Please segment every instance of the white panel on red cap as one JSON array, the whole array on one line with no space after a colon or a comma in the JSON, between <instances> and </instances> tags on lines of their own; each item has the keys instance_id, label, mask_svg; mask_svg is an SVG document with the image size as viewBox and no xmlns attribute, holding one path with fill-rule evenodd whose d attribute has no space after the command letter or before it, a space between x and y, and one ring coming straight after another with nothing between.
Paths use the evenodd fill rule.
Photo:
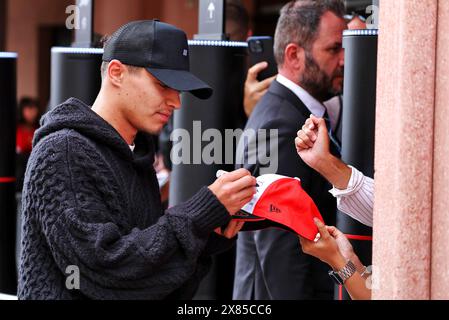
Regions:
<instances>
[{"instance_id":1,"label":"white panel on red cap","mask_svg":"<svg viewBox=\"0 0 449 320\"><path fill-rule=\"evenodd\" d=\"M252 200L243 207L242 210L248 213L253 214L254 209L256 206L258 202L262 197L264 193L271 184L281 179L294 179L292 178L280 175L272 174L267 174L265 175L260 176L256 178L258 186L256 194L253 196ZM300 181L299 177L298 178L293 178L299 181Z\"/></svg>"}]
</instances>

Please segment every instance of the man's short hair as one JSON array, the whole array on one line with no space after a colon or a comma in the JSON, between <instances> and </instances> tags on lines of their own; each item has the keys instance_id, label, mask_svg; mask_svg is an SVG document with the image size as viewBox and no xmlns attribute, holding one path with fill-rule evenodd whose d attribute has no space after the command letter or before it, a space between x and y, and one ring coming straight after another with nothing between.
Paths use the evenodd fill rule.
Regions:
<instances>
[{"instance_id":1,"label":"man's short hair","mask_svg":"<svg viewBox=\"0 0 449 320\"><path fill-rule=\"evenodd\" d=\"M101 74L101 78L103 82L106 76L109 64L109 62L105 61L103 61L101 65L101 71L100 69ZM125 65L127 68L130 74L136 74L142 67L133 66L127 65ZM108 36L104 36L100 41L102 44L103 48L104 48L110 39L112 37Z\"/></svg>"},{"instance_id":2,"label":"man's short hair","mask_svg":"<svg viewBox=\"0 0 449 320\"><path fill-rule=\"evenodd\" d=\"M282 66L284 62L284 55L286 47L291 43L296 43L306 50L310 50L317 36L318 30L322 16L329 11L342 18L345 13L345 8L342 0L298 0L287 3L281 10L276 29L274 43L274 53L278 65Z\"/></svg>"}]
</instances>

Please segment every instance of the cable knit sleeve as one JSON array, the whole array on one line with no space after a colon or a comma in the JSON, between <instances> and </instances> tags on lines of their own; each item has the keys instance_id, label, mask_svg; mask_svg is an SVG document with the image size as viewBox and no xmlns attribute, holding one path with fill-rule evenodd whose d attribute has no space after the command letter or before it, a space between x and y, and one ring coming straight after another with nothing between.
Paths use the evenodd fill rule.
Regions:
<instances>
[{"instance_id":1,"label":"cable knit sleeve","mask_svg":"<svg viewBox=\"0 0 449 320\"><path fill-rule=\"evenodd\" d=\"M39 144L41 160L31 173L29 194L35 195L36 217L59 269L63 272L70 265L78 266L80 273L80 290L86 296L97 299L157 299L166 297L175 290L182 287L197 271L199 259L203 253L210 234L214 229L229 222L229 214L208 188L203 188L191 199L185 203L170 209L154 224L145 229L129 228L122 216L128 214L120 208L120 195L116 181L112 178L114 174L103 164L88 157L96 150L87 150L83 153L77 151L77 140L66 137L55 139L49 138ZM91 183L92 179L96 179L95 183Z\"/></svg>"}]
</instances>

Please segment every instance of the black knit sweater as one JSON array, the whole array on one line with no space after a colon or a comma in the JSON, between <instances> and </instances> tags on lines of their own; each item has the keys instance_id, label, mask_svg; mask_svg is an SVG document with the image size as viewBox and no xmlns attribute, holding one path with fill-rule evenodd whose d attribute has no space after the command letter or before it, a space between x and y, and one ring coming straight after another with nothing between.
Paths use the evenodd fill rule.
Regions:
<instances>
[{"instance_id":1,"label":"black knit sweater","mask_svg":"<svg viewBox=\"0 0 449 320\"><path fill-rule=\"evenodd\" d=\"M34 148L28 164L24 182L22 240L18 295L20 299L138 299L191 298L210 264L210 254L228 249L234 242L216 235L213 230L228 223L230 217L225 208L205 186L188 202L162 212L158 184L152 164L154 157L151 141L147 135L138 133L135 142L134 154L115 129L79 100L70 99L45 115L41 121L42 127L37 131L33 142ZM73 274L69 266L78 266L80 274L80 290L66 288L67 277Z\"/></svg>"}]
</instances>

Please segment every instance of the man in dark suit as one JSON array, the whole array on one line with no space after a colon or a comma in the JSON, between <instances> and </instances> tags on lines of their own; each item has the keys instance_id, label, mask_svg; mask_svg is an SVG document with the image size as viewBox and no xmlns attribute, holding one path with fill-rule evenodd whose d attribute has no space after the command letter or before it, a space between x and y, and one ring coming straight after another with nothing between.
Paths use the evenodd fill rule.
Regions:
<instances>
[{"instance_id":1,"label":"man in dark suit","mask_svg":"<svg viewBox=\"0 0 449 320\"><path fill-rule=\"evenodd\" d=\"M298 157L294 142L297 132L308 117L312 114L321 117L328 117L323 102L342 91L343 79L344 53L342 47L342 33L346 28L343 3L339 0L297 0L286 4L281 11L275 35L275 54L278 65L279 75L256 107L247 124L246 130L277 130L277 134L270 134L269 163L262 161L265 150L260 150L264 145L264 141L247 139L241 139L239 146L243 146L242 158L236 160L256 176L268 173L275 173L301 179L303 187L314 200L328 225L334 225L336 205L335 200L329 192L331 185L315 171L309 167ZM233 299L333 299L333 281L327 276L328 267L316 259L301 252L297 235L280 229L266 229L241 233L238 240L236 270ZM247 223L248 228L257 228L257 223ZM333 146L334 153L338 154L337 146ZM258 139L256 134L253 139Z\"/></svg>"}]
</instances>

